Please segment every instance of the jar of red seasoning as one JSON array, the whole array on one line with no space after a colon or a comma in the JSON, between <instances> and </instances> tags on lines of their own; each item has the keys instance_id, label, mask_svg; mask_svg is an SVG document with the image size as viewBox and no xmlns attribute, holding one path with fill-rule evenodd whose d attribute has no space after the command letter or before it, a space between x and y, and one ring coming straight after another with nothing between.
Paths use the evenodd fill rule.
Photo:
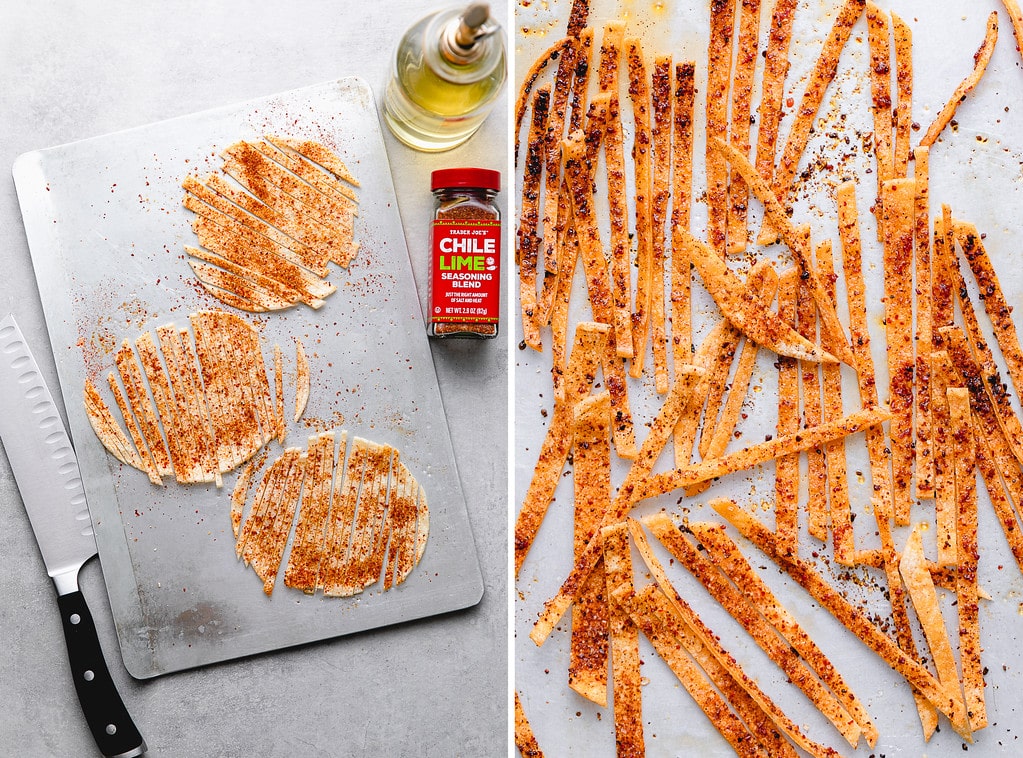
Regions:
<instances>
[{"instance_id":1,"label":"jar of red seasoning","mask_svg":"<svg viewBox=\"0 0 1023 758\"><path fill-rule=\"evenodd\" d=\"M500 213L494 201L500 189L500 173L494 170L468 167L432 171L431 188L436 200L431 233L431 258L427 328L431 337L487 339L497 337L499 329L501 233Z\"/></svg>"}]
</instances>

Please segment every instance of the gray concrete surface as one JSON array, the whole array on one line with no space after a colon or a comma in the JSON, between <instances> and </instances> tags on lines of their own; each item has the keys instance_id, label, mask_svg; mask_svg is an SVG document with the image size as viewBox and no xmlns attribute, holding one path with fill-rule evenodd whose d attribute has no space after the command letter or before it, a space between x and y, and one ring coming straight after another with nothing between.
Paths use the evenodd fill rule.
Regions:
<instances>
[{"instance_id":1,"label":"gray concrete surface","mask_svg":"<svg viewBox=\"0 0 1023 758\"><path fill-rule=\"evenodd\" d=\"M507 754L507 340L482 343L435 344L434 355L485 581L484 601L469 611L140 682L131 679L121 665L98 561L84 568L80 583L94 613L113 676L154 757L209 756L494 756ZM433 5L423 0L372 2L137 2L133 0L22 3L4 0L0 5L0 162L6 168L0 179L0 313L13 312L34 344L47 345L42 313L9 167L20 153L348 75L361 75L378 93L384 84L391 50L400 32ZM0 660L0 754L37 758L98 755L73 692L55 600L5 455L0 457L0 628L4 647ZM505 169L507 105L503 104L471 142L453 152L431 156L415 153L386 136L393 177L422 300L427 292L425 247L430 204L427 173L435 167L472 164ZM51 356L43 354L40 363L49 381L57 380ZM508 5L494 1L494 13L503 19Z\"/></svg>"}]
</instances>

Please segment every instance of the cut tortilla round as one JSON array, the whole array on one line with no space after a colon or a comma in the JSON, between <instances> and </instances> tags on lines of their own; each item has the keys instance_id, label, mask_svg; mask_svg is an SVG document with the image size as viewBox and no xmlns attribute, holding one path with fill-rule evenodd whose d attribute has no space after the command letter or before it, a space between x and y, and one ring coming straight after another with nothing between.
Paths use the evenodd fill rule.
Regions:
<instances>
[{"instance_id":1,"label":"cut tortilla round","mask_svg":"<svg viewBox=\"0 0 1023 758\"><path fill-rule=\"evenodd\" d=\"M139 336L134 343L124 340L117 357L118 371L109 373L108 384L116 403L106 403L92 380L86 380L84 400L92 426L107 450L122 462L145 472L156 485L172 474L179 483L221 483L221 475L242 465L284 429L283 398L275 399L257 330L242 317L223 311L202 311L189 315L190 330L167 324Z\"/></svg>"},{"instance_id":2,"label":"cut tortilla round","mask_svg":"<svg viewBox=\"0 0 1023 758\"><path fill-rule=\"evenodd\" d=\"M193 225L200 247L185 246L193 272L207 292L229 306L252 312L278 311L301 304L317 310L336 288L325 280L329 262L347 268L360 247L354 238L358 184L339 157L319 143L267 136L267 142L237 142L223 151L223 174L211 174L202 180L190 175L183 181L185 207L197 214Z\"/></svg>"},{"instance_id":3,"label":"cut tortilla round","mask_svg":"<svg viewBox=\"0 0 1023 758\"><path fill-rule=\"evenodd\" d=\"M313 595L318 590L328 597L350 597L381 581L384 592L403 582L422 558L430 526L425 493L394 447L355 437L349 442L346 430L333 430L310 437L306 451L290 447L265 469L251 496L248 476L241 476L232 499L247 512L237 532L236 554L262 579L265 593L271 594L283 564L285 586Z\"/></svg>"}]
</instances>

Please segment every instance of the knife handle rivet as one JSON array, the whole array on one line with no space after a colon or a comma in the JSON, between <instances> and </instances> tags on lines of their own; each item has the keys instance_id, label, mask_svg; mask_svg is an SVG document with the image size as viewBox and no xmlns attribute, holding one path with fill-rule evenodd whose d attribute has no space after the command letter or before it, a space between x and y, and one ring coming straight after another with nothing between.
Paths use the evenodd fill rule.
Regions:
<instances>
[{"instance_id":1,"label":"knife handle rivet","mask_svg":"<svg viewBox=\"0 0 1023 758\"><path fill-rule=\"evenodd\" d=\"M83 673L83 677L85 681L89 682L93 681L95 675L92 670L87 670Z\"/></svg>"},{"instance_id":2,"label":"knife handle rivet","mask_svg":"<svg viewBox=\"0 0 1023 758\"><path fill-rule=\"evenodd\" d=\"M72 625L76 625L80 623L81 619L81 615L74 613L70 616L69 620Z\"/></svg>"},{"instance_id":3,"label":"knife handle rivet","mask_svg":"<svg viewBox=\"0 0 1023 758\"><path fill-rule=\"evenodd\" d=\"M116 725L112 724L108 724L105 728L106 733L109 735L114 735L117 731Z\"/></svg>"}]
</instances>

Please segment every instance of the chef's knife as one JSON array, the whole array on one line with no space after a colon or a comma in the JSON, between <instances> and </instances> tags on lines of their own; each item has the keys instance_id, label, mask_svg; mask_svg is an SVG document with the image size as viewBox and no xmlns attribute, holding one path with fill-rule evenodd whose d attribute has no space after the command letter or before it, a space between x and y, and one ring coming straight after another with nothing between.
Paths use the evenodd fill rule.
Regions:
<instances>
[{"instance_id":1,"label":"chef's knife","mask_svg":"<svg viewBox=\"0 0 1023 758\"><path fill-rule=\"evenodd\" d=\"M123 703L107 668L92 617L78 585L78 573L83 564L98 552L75 453L39 368L12 314L0 321L0 437L9 460L46 567L56 589L74 682L84 715L101 752L107 757L128 758L145 754L146 746Z\"/></svg>"}]
</instances>

